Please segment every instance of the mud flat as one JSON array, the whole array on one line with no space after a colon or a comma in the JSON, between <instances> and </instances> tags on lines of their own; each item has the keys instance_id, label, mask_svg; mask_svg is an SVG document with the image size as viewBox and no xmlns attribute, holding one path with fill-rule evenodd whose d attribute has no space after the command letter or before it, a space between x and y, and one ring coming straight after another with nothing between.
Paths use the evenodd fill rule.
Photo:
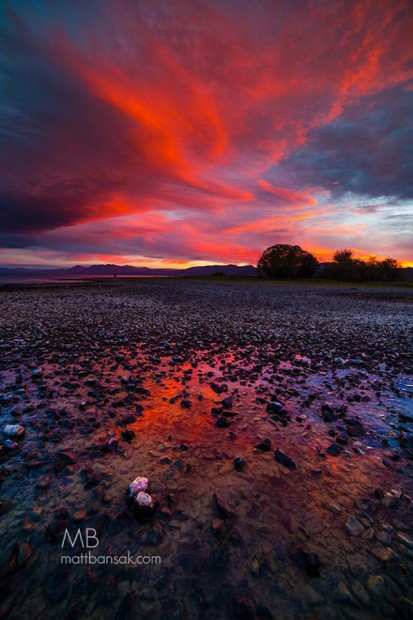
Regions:
<instances>
[{"instance_id":1,"label":"mud flat","mask_svg":"<svg viewBox=\"0 0 413 620\"><path fill-rule=\"evenodd\" d=\"M0 287L0 516L0 616L8 618L206 619L380 619L413 617L413 382L412 371L413 289L261 284L252 282L159 280L124 281ZM130 483L138 476L147 477L154 512L141 518L127 494ZM64 533L81 533L72 547ZM76 559L86 553L103 560Z\"/></svg>"}]
</instances>

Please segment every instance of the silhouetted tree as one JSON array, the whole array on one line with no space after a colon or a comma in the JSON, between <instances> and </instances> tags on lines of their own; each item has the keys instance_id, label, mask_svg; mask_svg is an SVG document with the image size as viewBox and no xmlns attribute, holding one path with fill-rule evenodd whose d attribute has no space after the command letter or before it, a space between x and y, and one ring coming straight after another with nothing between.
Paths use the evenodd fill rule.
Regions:
<instances>
[{"instance_id":1,"label":"silhouetted tree","mask_svg":"<svg viewBox=\"0 0 413 620\"><path fill-rule=\"evenodd\" d=\"M333 258L333 262L324 269L323 276L327 278L350 281L395 281L400 277L401 267L399 263L396 259L388 257L380 261L374 256L369 257L366 261L354 258L352 250L346 249L335 251Z\"/></svg>"},{"instance_id":2,"label":"silhouetted tree","mask_svg":"<svg viewBox=\"0 0 413 620\"><path fill-rule=\"evenodd\" d=\"M274 279L295 278L308 278L313 275L318 265L317 259L310 253L304 250L299 246L295 246L284 244L277 244L266 249L259 260L257 267L261 277Z\"/></svg>"}]
</instances>

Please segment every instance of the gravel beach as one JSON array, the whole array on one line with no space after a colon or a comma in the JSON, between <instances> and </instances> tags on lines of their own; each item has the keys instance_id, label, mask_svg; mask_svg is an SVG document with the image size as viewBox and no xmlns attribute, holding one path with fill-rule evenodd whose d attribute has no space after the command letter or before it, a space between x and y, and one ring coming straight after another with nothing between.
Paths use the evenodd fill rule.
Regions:
<instances>
[{"instance_id":1,"label":"gravel beach","mask_svg":"<svg viewBox=\"0 0 413 620\"><path fill-rule=\"evenodd\" d=\"M12 619L52 618L205 620L244 619L380 619L413 618L413 288L275 283L249 281L168 279L164 278L0 286L0 529L0 616ZM137 476L147 478L148 488L142 485L141 507L128 489ZM75 560L85 553L105 559L98 562ZM146 558L142 563L113 560L130 556Z\"/></svg>"}]
</instances>

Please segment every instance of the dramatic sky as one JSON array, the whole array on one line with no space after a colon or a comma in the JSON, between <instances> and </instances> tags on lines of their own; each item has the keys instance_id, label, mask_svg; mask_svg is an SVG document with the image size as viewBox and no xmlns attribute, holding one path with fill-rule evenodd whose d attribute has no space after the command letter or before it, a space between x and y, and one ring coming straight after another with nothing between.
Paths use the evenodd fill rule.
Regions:
<instances>
[{"instance_id":1,"label":"dramatic sky","mask_svg":"<svg viewBox=\"0 0 413 620\"><path fill-rule=\"evenodd\" d=\"M0 265L64 265L104 262L156 265L255 262L265 247L278 243L295 243L327 260L335 248L352 247L358 255L393 256L413 266L413 1L405 0L2 0L0 4Z\"/></svg>"}]
</instances>

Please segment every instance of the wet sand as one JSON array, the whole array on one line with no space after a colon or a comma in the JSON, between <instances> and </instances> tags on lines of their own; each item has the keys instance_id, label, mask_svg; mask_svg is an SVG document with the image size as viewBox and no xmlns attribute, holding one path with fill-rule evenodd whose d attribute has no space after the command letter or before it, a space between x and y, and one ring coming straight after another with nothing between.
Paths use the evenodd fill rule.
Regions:
<instances>
[{"instance_id":1,"label":"wet sand","mask_svg":"<svg viewBox=\"0 0 413 620\"><path fill-rule=\"evenodd\" d=\"M412 367L413 289L163 279L0 287L0 381L1 431L9 424L23 426L24 436L7 439L3 434L0 459L1 592L0 615L11 619L34 618L268 619L413 618L413 384ZM143 556L161 558L148 565L83 565L62 563L62 556L76 556L89 550L79 545L61 547L66 528L74 538L77 529L95 531L100 545L90 549L94 556ZM157 507L152 520L141 521L127 500L128 486L136 476L145 476Z\"/></svg>"}]
</instances>

